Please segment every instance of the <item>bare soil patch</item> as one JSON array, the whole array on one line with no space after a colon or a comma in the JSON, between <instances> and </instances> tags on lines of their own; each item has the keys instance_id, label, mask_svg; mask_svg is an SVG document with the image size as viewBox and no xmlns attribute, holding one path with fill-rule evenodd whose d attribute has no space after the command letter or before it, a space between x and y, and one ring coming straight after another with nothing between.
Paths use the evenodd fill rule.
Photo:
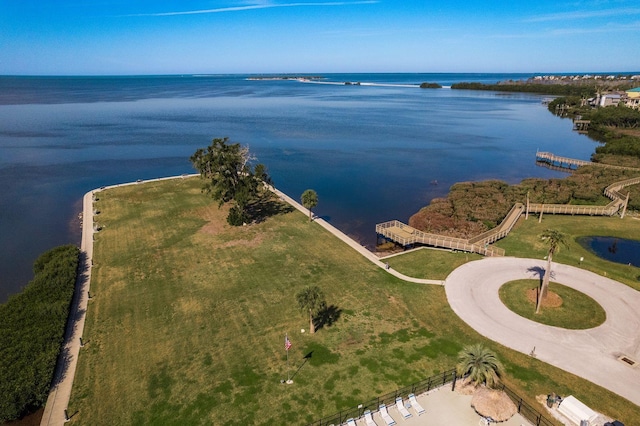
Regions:
<instances>
[{"instance_id":1,"label":"bare soil patch","mask_svg":"<svg viewBox=\"0 0 640 426\"><path fill-rule=\"evenodd\" d=\"M542 307L551 308L558 308L562 306L563 302L562 298L556 293L552 291L548 290L547 295L542 301ZM534 306L537 302L538 292L538 288L527 289L526 296L528 301Z\"/></svg>"},{"instance_id":2,"label":"bare soil patch","mask_svg":"<svg viewBox=\"0 0 640 426\"><path fill-rule=\"evenodd\" d=\"M216 235L219 234L229 227L225 219L228 214L228 209L225 205L219 208L216 204L211 204L195 210L192 214L208 222L201 228L201 232L212 235Z\"/></svg>"}]
</instances>

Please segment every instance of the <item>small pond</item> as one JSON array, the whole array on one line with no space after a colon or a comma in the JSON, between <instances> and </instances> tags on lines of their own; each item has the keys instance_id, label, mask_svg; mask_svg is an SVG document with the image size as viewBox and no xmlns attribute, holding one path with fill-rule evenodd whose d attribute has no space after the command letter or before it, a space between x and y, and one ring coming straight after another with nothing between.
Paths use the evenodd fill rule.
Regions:
<instances>
[{"instance_id":1,"label":"small pond","mask_svg":"<svg viewBox=\"0 0 640 426\"><path fill-rule=\"evenodd\" d=\"M581 246L600 257L613 262L624 264L630 264L634 266L640 266L640 241L611 237L581 237L576 240Z\"/></svg>"}]
</instances>

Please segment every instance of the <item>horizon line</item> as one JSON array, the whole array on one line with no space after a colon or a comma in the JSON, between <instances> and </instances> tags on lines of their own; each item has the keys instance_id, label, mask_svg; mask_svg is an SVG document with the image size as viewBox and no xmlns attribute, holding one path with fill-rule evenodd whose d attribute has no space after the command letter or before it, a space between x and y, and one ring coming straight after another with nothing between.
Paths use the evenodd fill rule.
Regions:
<instances>
[{"instance_id":1,"label":"horizon line","mask_svg":"<svg viewBox=\"0 0 640 426\"><path fill-rule=\"evenodd\" d=\"M83 74L38 74L32 73L0 74L0 77L206 77L229 76L314 76L344 74L456 74L479 75L493 74L538 75L640 75L640 70L630 71L584 71L456 71L375 71L371 72L365 71L342 71L320 72L238 72L216 73L197 72L189 73L147 73L133 74L127 73L95 74L91 73Z\"/></svg>"}]
</instances>

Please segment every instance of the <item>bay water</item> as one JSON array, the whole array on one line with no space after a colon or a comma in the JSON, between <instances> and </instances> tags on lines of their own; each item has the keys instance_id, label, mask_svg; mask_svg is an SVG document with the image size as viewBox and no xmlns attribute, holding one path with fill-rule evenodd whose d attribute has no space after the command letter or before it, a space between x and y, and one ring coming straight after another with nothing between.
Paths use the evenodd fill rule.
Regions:
<instances>
[{"instance_id":1,"label":"bay water","mask_svg":"<svg viewBox=\"0 0 640 426\"><path fill-rule=\"evenodd\" d=\"M31 266L37 255L55 246L80 241L79 213L84 192L105 185L195 172L188 160L197 148L208 146L213 138L228 136L231 141L247 145L258 160L266 165L276 186L297 200L308 187L318 192L317 214L369 248L375 244L375 223L396 219L404 221L433 198L443 196L454 182L497 178L514 184L527 177L562 177L562 173L535 166L535 150L550 151L563 156L588 159L598 144L572 131L572 122L552 116L542 103L543 95L454 90L445 87L460 81L492 83L531 76L518 74L327 74L318 82L272 79L253 80L241 75L97 77L0 77L0 303L20 290L32 277ZM441 83L444 89L418 89L421 82Z\"/></svg>"}]
</instances>

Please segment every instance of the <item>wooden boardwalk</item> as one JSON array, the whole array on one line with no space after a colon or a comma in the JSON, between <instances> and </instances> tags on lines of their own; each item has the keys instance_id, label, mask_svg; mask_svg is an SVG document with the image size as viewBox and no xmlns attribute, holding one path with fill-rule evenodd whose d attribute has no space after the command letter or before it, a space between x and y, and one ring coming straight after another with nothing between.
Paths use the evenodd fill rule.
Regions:
<instances>
[{"instance_id":1,"label":"wooden boardwalk","mask_svg":"<svg viewBox=\"0 0 640 426\"><path fill-rule=\"evenodd\" d=\"M382 223L376 225L376 234L405 247L418 244L476 253L487 256L504 256L505 250L489 245L500 239L506 237L523 213L527 219L530 213L539 213L541 221L543 213L552 214L587 215L594 216L612 216L619 212L622 219L624 217L628 203L629 195L620 192L623 188L640 183L640 176L613 183L605 188L604 195L613 200L605 206L591 205L552 204L526 203L526 206L521 203L516 203L497 227L469 239L458 238L423 232L399 221L395 220ZM557 156L547 152L537 152L536 160L558 168L574 170L583 165L594 165L620 169L639 170L634 168L619 166L615 166Z\"/></svg>"},{"instance_id":2,"label":"wooden boardwalk","mask_svg":"<svg viewBox=\"0 0 640 426\"><path fill-rule=\"evenodd\" d=\"M595 164L590 161L574 159L566 157L557 156L552 153L548 152L536 152L536 161L549 164L549 165L566 169L576 170L580 166L586 165L590 165Z\"/></svg>"},{"instance_id":3,"label":"wooden boardwalk","mask_svg":"<svg viewBox=\"0 0 640 426\"><path fill-rule=\"evenodd\" d=\"M551 168L557 168L567 170L576 170L578 167L588 165L609 168L624 170L636 170L640 171L639 169L632 167L613 165L602 163L598 163L585 160L574 159L566 157L558 156L550 152L536 152L536 161L551 166Z\"/></svg>"},{"instance_id":4,"label":"wooden boardwalk","mask_svg":"<svg viewBox=\"0 0 640 426\"><path fill-rule=\"evenodd\" d=\"M420 244L469 252L473 252L488 256L504 256L504 250L500 248L481 244L482 243L472 244L466 239L427 233L416 229L397 220L376 224L376 233L399 244L406 247L416 244Z\"/></svg>"}]
</instances>

